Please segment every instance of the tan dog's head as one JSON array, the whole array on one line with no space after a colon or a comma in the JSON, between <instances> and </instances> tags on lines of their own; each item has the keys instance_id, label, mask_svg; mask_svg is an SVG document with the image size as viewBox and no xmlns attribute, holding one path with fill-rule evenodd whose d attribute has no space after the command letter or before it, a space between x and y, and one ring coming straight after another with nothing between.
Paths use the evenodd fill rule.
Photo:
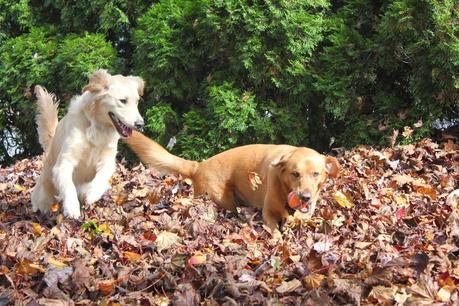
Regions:
<instances>
[{"instance_id":1,"label":"tan dog's head","mask_svg":"<svg viewBox=\"0 0 459 306\"><path fill-rule=\"evenodd\" d=\"M283 187L289 192L294 192L300 200L308 204L309 207L314 207L320 192L324 185L328 177L337 177L339 172L339 164L336 158L329 156L325 156L311 149L300 147L282 156L272 164L274 168L278 169Z\"/></svg>"},{"instance_id":2,"label":"tan dog's head","mask_svg":"<svg viewBox=\"0 0 459 306\"><path fill-rule=\"evenodd\" d=\"M131 136L133 128L140 129L144 126L144 121L138 110L138 103L140 98L143 94L144 82L140 77L116 75L111 75L105 70L97 70L92 75L88 84L83 89L83 93L89 92L93 95L92 102L87 109L89 116L96 119L98 123L106 125L113 126L121 136L126 137Z\"/></svg>"}]
</instances>

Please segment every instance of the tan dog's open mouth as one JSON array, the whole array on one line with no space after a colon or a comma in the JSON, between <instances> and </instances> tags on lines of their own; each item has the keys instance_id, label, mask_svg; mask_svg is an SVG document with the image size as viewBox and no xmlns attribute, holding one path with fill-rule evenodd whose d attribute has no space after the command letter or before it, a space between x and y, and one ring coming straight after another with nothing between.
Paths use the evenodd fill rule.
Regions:
<instances>
[{"instance_id":1,"label":"tan dog's open mouth","mask_svg":"<svg viewBox=\"0 0 459 306\"><path fill-rule=\"evenodd\" d=\"M307 213L309 210L311 200L305 201L301 199L300 198L296 192L292 191L288 196L287 201L288 207L294 210L298 210L302 212L303 213Z\"/></svg>"},{"instance_id":2,"label":"tan dog's open mouth","mask_svg":"<svg viewBox=\"0 0 459 306\"><path fill-rule=\"evenodd\" d=\"M132 134L132 128L131 128L122 122L114 113L110 112L109 111L109 116L112 121L113 124L120 135L124 137L130 137Z\"/></svg>"}]
</instances>

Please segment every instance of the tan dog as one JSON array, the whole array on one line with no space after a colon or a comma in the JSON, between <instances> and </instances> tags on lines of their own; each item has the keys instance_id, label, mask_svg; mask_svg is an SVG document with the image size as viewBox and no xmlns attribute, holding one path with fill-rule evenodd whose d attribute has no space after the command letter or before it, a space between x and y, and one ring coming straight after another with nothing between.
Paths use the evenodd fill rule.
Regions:
<instances>
[{"instance_id":1,"label":"tan dog","mask_svg":"<svg viewBox=\"0 0 459 306\"><path fill-rule=\"evenodd\" d=\"M73 98L66 115L58 122L57 111L57 103L54 96L40 86L34 87L38 102L36 122L38 127L39 140L45 152L45 156L43 169L31 196L32 206L34 211L48 212L55 201L62 201L64 215L71 218L80 218L80 209L79 200L90 204L98 200L109 187L109 180L115 170L115 158L117 150L117 145L120 135L124 137L130 136L134 127L138 128L143 126L143 120L137 108L139 96L143 94L144 82L141 78L132 76L110 75L104 70L98 70L91 77L88 85L83 88L83 94Z\"/></svg>"},{"instance_id":2,"label":"tan dog","mask_svg":"<svg viewBox=\"0 0 459 306\"><path fill-rule=\"evenodd\" d=\"M242 146L220 153L202 162L188 161L171 154L158 144L140 133L134 131L132 136L124 140L142 160L152 167L162 172L177 173L192 180L195 197L207 193L212 200L222 207L236 212L236 203L242 202L261 209L265 224L272 229L277 228L280 222L288 216L288 210L286 206L287 198L292 191L309 206L309 214L313 214L320 191L329 176L336 177L339 171L339 164L336 158L322 155L311 149L286 145L279 145L259 144Z\"/></svg>"}]
</instances>

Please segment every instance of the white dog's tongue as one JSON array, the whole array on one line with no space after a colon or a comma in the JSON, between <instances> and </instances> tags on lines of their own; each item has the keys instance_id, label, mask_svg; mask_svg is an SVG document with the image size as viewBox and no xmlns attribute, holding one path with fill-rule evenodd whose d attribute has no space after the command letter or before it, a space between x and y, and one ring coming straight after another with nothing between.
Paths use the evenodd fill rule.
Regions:
<instances>
[{"instance_id":1,"label":"white dog's tongue","mask_svg":"<svg viewBox=\"0 0 459 306\"><path fill-rule=\"evenodd\" d=\"M124 134L128 137L132 136L132 129L126 126L123 126L123 133L124 131L123 135Z\"/></svg>"}]
</instances>

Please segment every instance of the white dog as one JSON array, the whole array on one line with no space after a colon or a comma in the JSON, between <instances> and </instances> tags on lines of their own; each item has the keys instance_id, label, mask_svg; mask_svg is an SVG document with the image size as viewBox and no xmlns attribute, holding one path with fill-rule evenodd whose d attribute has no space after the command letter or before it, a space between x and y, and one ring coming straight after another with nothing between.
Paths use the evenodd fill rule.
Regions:
<instances>
[{"instance_id":1,"label":"white dog","mask_svg":"<svg viewBox=\"0 0 459 306\"><path fill-rule=\"evenodd\" d=\"M58 104L54 96L40 86L34 87L38 102L36 120L38 128L39 141L45 152L45 156L43 170L32 193L31 200L34 211L48 212L55 201L62 201L64 215L71 218L80 218L80 201L90 204L98 200L110 186L109 181L115 169L115 158L117 150L117 144L120 136L127 137L131 136L133 128L141 128L144 122L137 108L138 102L143 92L144 82L140 77L116 75L110 75L104 70L98 70L92 75L88 84L83 88L82 95L73 98L66 115L58 122L57 113Z\"/></svg>"}]
</instances>

